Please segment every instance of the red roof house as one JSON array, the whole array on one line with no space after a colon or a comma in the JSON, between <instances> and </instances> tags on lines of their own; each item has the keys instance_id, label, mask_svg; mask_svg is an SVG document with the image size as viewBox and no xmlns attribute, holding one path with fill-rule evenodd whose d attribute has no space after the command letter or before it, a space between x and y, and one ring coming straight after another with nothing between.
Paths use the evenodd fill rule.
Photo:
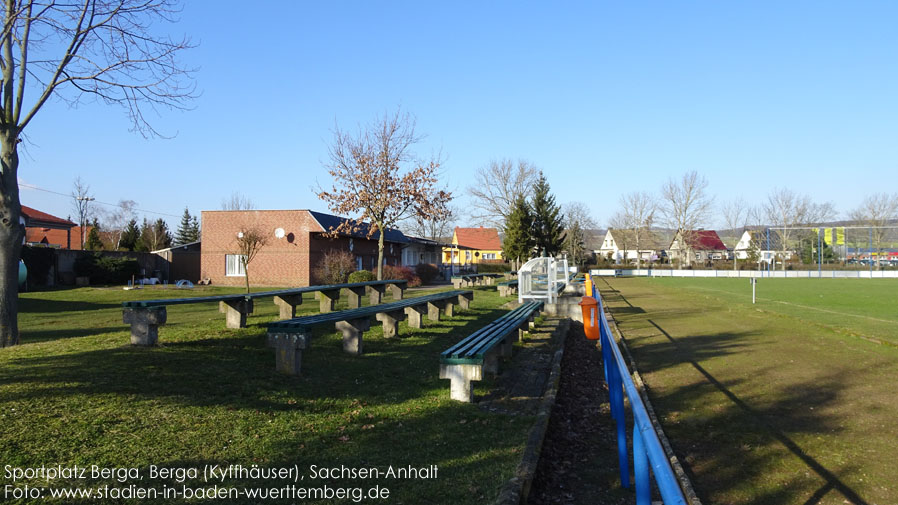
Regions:
<instances>
[{"instance_id":1,"label":"red roof house","mask_svg":"<svg viewBox=\"0 0 898 505\"><path fill-rule=\"evenodd\" d=\"M480 227L476 228L462 228L456 227L453 234L452 247L443 247L444 262L464 265L472 263L479 263L483 261L502 261L502 243L497 229Z\"/></svg>"},{"instance_id":2,"label":"red roof house","mask_svg":"<svg viewBox=\"0 0 898 505\"><path fill-rule=\"evenodd\" d=\"M74 222L54 216L38 210L22 205L22 214L25 220L26 234L26 244L67 249L80 249L80 228Z\"/></svg>"},{"instance_id":3,"label":"red roof house","mask_svg":"<svg viewBox=\"0 0 898 505\"><path fill-rule=\"evenodd\" d=\"M685 233L681 230L678 230L672 241L669 249L671 259L677 259L684 260L688 265L695 261L702 261L727 259L728 255L728 250L726 246L722 241L716 231L710 230L695 230Z\"/></svg>"}]
</instances>

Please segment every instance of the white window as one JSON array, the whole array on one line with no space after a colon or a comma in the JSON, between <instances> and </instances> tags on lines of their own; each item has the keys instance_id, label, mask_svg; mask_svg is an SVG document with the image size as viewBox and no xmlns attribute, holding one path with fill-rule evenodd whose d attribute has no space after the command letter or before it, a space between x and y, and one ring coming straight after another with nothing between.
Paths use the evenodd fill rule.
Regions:
<instances>
[{"instance_id":1,"label":"white window","mask_svg":"<svg viewBox=\"0 0 898 505\"><path fill-rule=\"evenodd\" d=\"M245 276L245 272L244 265L243 261L245 257L244 255L226 255L226 276Z\"/></svg>"}]
</instances>

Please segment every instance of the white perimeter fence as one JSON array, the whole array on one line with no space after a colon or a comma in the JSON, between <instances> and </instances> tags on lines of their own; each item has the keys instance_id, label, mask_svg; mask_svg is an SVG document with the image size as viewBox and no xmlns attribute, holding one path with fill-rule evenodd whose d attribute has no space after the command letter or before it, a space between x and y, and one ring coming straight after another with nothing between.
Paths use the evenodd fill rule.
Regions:
<instances>
[{"instance_id":1,"label":"white perimeter fence","mask_svg":"<svg viewBox=\"0 0 898 505\"><path fill-rule=\"evenodd\" d=\"M726 270L679 270L657 269L591 269L590 274L594 276L634 276L657 277L684 277L725 278L865 278L898 278L898 271L865 271L857 270L845 271L833 270L819 272L815 270L800 271L794 270L790 271Z\"/></svg>"}]
</instances>

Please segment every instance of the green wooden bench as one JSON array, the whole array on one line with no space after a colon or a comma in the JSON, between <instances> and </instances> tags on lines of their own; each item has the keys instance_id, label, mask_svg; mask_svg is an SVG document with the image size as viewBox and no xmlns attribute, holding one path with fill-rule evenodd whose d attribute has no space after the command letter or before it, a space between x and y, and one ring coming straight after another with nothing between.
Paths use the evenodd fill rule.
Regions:
<instances>
[{"instance_id":1,"label":"green wooden bench","mask_svg":"<svg viewBox=\"0 0 898 505\"><path fill-rule=\"evenodd\" d=\"M131 325L131 344L136 345L152 346L158 342L158 327L167 323L167 306L185 304L219 302L219 311L226 315L226 328L245 328L247 316L253 312L253 302L256 298L273 297L274 303L278 306L281 319L293 318L296 314L296 307L302 303L302 297L304 293L314 292L319 301L319 307L322 312L332 311L340 295L341 289L346 289L349 294L348 303L350 308L360 307L362 298L367 291L369 295L369 303L373 305L381 303L385 289L390 289L394 300L400 300L407 285L407 280L389 280L302 287L273 291L172 299L143 300L123 302L123 322Z\"/></svg>"},{"instance_id":2,"label":"green wooden bench","mask_svg":"<svg viewBox=\"0 0 898 505\"><path fill-rule=\"evenodd\" d=\"M518 285L518 280L510 280L503 282L497 284L499 294L502 296L509 296L513 295L517 293Z\"/></svg>"},{"instance_id":3,"label":"green wooden bench","mask_svg":"<svg viewBox=\"0 0 898 505\"><path fill-rule=\"evenodd\" d=\"M466 310L473 299L473 290L455 290L418 297L400 300L375 306L363 307L269 323L267 334L268 345L276 349L276 370L291 375L298 375L301 370L302 352L308 347L313 328L328 323L334 323L337 330L342 333L343 351L356 355L363 354L363 334L370 328L372 316L382 322L384 336L388 338L396 336L398 332L398 323L407 318L410 327L422 328L422 314L427 313L428 320L439 321L441 311L448 317L454 316L454 306L457 305Z\"/></svg>"},{"instance_id":4,"label":"green wooden bench","mask_svg":"<svg viewBox=\"0 0 898 505\"><path fill-rule=\"evenodd\" d=\"M514 338L523 339L523 332L528 329L535 316L542 309L542 301L530 301L523 304L476 331L442 353L440 357L440 379L450 379L450 395L452 399L469 403L473 401L473 391L471 381L481 381L483 372L494 374L498 373L498 356L510 357Z\"/></svg>"}]
</instances>

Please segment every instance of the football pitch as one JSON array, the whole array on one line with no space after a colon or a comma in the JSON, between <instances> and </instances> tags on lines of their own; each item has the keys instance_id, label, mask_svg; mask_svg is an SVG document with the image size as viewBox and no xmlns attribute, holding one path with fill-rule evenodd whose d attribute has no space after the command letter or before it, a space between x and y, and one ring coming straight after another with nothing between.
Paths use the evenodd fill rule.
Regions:
<instances>
[{"instance_id":1,"label":"football pitch","mask_svg":"<svg viewBox=\"0 0 898 505\"><path fill-rule=\"evenodd\" d=\"M894 458L898 450L898 402L894 401L898 374L898 279L759 279L756 304L752 305L749 279L637 278L608 278L597 283L632 352L663 427L704 503L755 504L873 504L898 503Z\"/></svg>"}]
</instances>

